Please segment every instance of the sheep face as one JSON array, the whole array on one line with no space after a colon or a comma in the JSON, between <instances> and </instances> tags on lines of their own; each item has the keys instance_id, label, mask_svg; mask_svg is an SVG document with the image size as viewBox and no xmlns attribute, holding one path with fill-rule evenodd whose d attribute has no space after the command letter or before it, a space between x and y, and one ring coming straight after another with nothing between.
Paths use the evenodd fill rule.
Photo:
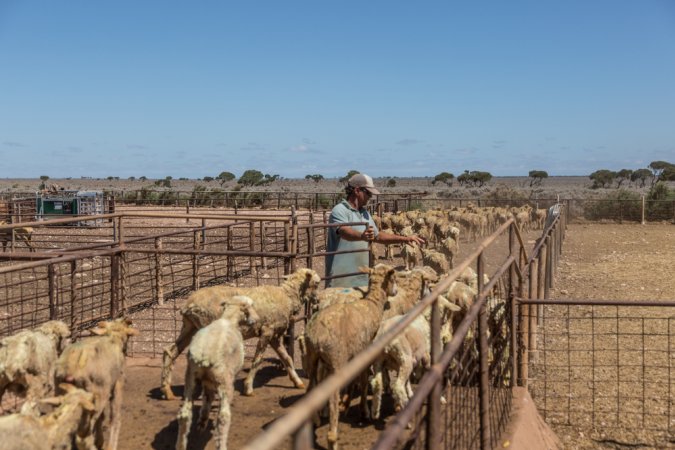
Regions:
<instances>
[{"instance_id":1,"label":"sheep face","mask_svg":"<svg viewBox=\"0 0 675 450\"><path fill-rule=\"evenodd\" d=\"M252 326L259 322L260 318L253 305L253 301L250 297L244 296L235 296L225 300L220 304L223 311L222 317L230 317L230 309L236 308L238 319L234 319L241 325Z\"/></svg>"},{"instance_id":2,"label":"sheep face","mask_svg":"<svg viewBox=\"0 0 675 450\"><path fill-rule=\"evenodd\" d=\"M51 338L55 345L57 352L61 353L64 348L70 343L70 337L71 333L69 327L62 321L55 320L53 321L48 321L36 329Z\"/></svg>"}]
</instances>

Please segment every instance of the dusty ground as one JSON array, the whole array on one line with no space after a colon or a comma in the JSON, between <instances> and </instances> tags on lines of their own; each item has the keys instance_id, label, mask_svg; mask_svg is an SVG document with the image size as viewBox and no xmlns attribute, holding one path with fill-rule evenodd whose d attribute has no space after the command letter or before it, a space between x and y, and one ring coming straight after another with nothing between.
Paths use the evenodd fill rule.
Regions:
<instances>
[{"instance_id":1,"label":"dusty ground","mask_svg":"<svg viewBox=\"0 0 675 450\"><path fill-rule=\"evenodd\" d=\"M672 412L672 374L673 361L672 344L672 327L675 316L675 308L574 307L564 313L564 307L549 310L546 327L548 346L553 347L568 339L565 344L580 351L561 353L570 366L569 373L547 371L546 377L561 379L569 375L569 384L559 383L555 388L549 381L548 392L558 391L571 397L569 408L583 413L568 415L567 406L550 401L545 405L542 398L536 395L537 382L532 383L534 400L541 409L548 409L549 421L567 448L579 449L636 447L641 448L675 448L675 435L665 436L653 428L663 428L670 419L671 431L675 425L675 417ZM675 300L675 228L672 224L626 225L571 225L568 231L552 297L559 299ZM623 396L618 414L614 413L617 402L617 391ZM632 404L628 397L639 398ZM598 411L613 411L609 415ZM590 419L595 411L595 423Z\"/></svg>"}]
</instances>

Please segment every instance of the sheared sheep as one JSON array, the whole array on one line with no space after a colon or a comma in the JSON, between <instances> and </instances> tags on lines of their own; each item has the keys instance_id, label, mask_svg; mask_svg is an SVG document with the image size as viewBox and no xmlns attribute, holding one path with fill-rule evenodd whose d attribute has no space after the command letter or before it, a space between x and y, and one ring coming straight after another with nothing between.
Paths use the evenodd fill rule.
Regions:
<instances>
[{"instance_id":1,"label":"sheared sheep","mask_svg":"<svg viewBox=\"0 0 675 450\"><path fill-rule=\"evenodd\" d=\"M373 364L374 376L372 381L373 395L372 418L377 420L380 416L381 397L384 391L384 371L392 370L397 373L395 379L391 382L392 392L395 402L396 412L405 406L413 394L410 382L411 375L415 369L428 369L430 365L431 339L431 307L427 307L423 314L419 316L398 336L386 346L383 352ZM461 310L458 306L439 296L438 301L441 323L448 323L453 312ZM399 315L391 317L383 322L378 331L376 338L394 327L404 316Z\"/></svg>"},{"instance_id":2,"label":"sheared sheep","mask_svg":"<svg viewBox=\"0 0 675 450\"><path fill-rule=\"evenodd\" d=\"M27 414L37 414L35 401L49 394L53 391L54 364L70 336L70 329L63 321L49 321L32 330L24 330L0 340L0 402L6 390L25 397L26 401L21 408L21 412Z\"/></svg>"},{"instance_id":3,"label":"sheared sheep","mask_svg":"<svg viewBox=\"0 0 675 450\"><path fill-rule=\"evenodd\" d=\"M360 267L361 272L370 274L367 295L361 300L345 303L337 303L319 311L311 318L306 327L304 339L305 351L303 356L304 366L309 378L308 392L326 376L336 372L346 365L349 360L370 345L379 327L382 317L385 303L388 297L396 295L395 270L390 265L378 264L374 268ZM334 391L329 400L330 423L328 435L329 449L337 449L338 425L339 391ZM367 382L367 372L363 372L360 384L364 391L361 397L361 406L367 416L367 402L366 398ZM314 421L318 421L317 415Z\"/></svg>"},{"instance_id":4,"label":"sheared sheep","mask_svg":"<svg viewBox=\"0 0 675 450\"><path fill-rule=\"evenodd\" d=\"M201 408L199 424L200 429L205 429L214 396L218 395L220 403L216 428L216 447L220 450L226 450L231 417L230 406L234 391L234 381L244 362L244 348L240 325L254 325L259 318L253 307L253 301L244 295L225 298L221 304L223 312L221 317L198 331L194 336L188 349L188 362L185 379L185 400L178 414L179 431L176 449L185 450L188 446L188 436L192 419L192 412L195 386L199 381L204 390L204 400Z\"/></svg>"},{"instance_id":5,"label":"sheared sheep","mask_svg":"<svg viewBox=\"0 0 675 450\"><path fill-rule=\"evenodd\" d=\"M130 319L121 318L113 321L103 321L90 331L96 335L88 337L66 347L56 362L55 379L56 383L69 383L94 394L95 409L86 432L78 437L78 447L90 448L94 445L98 448L103 448L105 438L103 430L107 407L110 407L110 430L107 448L116 450L121 423L121 413L126 351L129 337L139 334L137 330L132 328Z\"/></svg>"},{"instance_id":6,"label":"sheared sheep","mask_svg":"<svg viewBox=\"0 0 675 450\"><path fill-rule=\"evenodd\" d=\"M161 379L161 390L167 400L175 398L171 388L171 373L175 359L187 347L197 330L204 327L219 317L222 312L222 300L236 295L251 297L260 319L256 325L242 330L244 339L259 337L254 358L244 384L246 395L253 395L253 381L267 346L271 345L281 360L287 371L289 377L297 388L303 388L304 384L295 371L294 364L283 345L282 338L286 331L292 323L293 318L312 297L319 286L321 279L315 271L302 267L292 274L279 286L238 287L216 286L201 289L193 293L188 300L188 304L183 311L183 325L176 342L164 350L163 365Z\"/></svg>"},{"instance_id":7,"label":"sheared sheep","mask_svg":"<svg viewBox=\"0 0 675 450\"><path fill-rule=\"evenodd\" d=\"M426 249L422 249L423 261L423 265L430 267L438 274L441 276L448 274L451 269L448 261L444 254L434 250L430 249Z\"/></svg>"},{"instance_id":8,"label":"sheared sheep","mask_svg":"<svg viewBox=\"0 0 675 450\"><path fill-rule=\"evenodd\" d=\"M0 446L5 450L71 450L72 442L76 434L87 427L91 413L95 410L93 394L68 384L63 384L59 387L67 393L61 396L40 400L40 405L49 405L56 406L55 410L45 415L38 417L21 414L13 414L0 417Z\"/></svg>"}]
</instances>

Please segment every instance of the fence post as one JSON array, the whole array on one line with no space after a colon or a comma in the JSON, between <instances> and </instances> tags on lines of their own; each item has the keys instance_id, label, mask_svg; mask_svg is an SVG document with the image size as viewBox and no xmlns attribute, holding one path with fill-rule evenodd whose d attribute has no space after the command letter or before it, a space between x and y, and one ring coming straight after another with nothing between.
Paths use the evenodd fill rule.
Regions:
<instances>
[{"instance_id":1,"label":"fence post","mask_svg":"<svg viewBox=\"0 0 675 450\"><path fill-rule=\"evenodd\" d=\"M127 294L128 292L127 274L128 270L127 269L126 252L123 251L119 253L119 282L120 294L118 297L118 306L117 313L125 311Z\"/></svg>"},{"instance_id":2,"label":"fence post","mask_svg":"<svg viewBox=\"0 0 675 450\"><path fill-rule=\"evenodd\" d=\"M73 260L75 261L71 261L70 266L71 271L70 276L70 322L71 329L75 322L75 306L78 300L77 295L76 283L77 283L76 277L77 269L77 260Z\"/></svg>"},{"instance_id":3,"label":"fence post","mask_svg":"<svg viewBox=\"0 0 675 450\"><path fill-rule=\"evenodd\" d=\"M163 269L162 252L163 244L161 238L155 238L155 290L157 294L158 303L161 307L164 303L164 299L163 284L162 280L163 276Z\"/></svg>"},{"instance_id":4,"label":"fence post","mask_svg":"<svg viewBox=\"0 0 675 450\"><path fill-rule=\"evenodd\" d=\"M512 368L511 387L515 386L518 382L519 378L518 365L518 357L520 350L518 344L518 304L516 301L515 284L516 276L514 264L511 264L509 268L509 279L508 294L511 307L511 340Z\"/></svg>"},{"instance_id":5,"label":"fence post","mask_svg":"<svg viewBox=\"0 0 675 450\"><path fill-rule=\"evenodd\" d=\"M228 226L226 229L226 249L228 252L232 250L232 226ZM232 279L233 263L233 256L228 254L227 257L227 269L226 274L228 281ZM236 200L235 203L236 205Z\"/></svg>"},{"instance_id":6,"label":"fence post","mask_svg":"<svg viewBox=\"0 0 675 450\"><path fill-rule=\"evenodd\" d=\"M313 427L311 421L307 421L295 432L293 439L293 450L312 450L315 448L314 445Z\"/></svg>"},{"instance_id":7,"label":"fence post","mask_svg":"<svg viewBox=\"0 0 675 450\"><path fill-rule=\"evenodd\" d=\"M645 225L645 196L644 193L641 197L641 225Z\"/></svg>"},{"instance_id":8,"label":"fence post","mask_svg":"<svg viewBox=\"0 0 675 450\"><path fill-rule=\"evenodd\" d=\"M490 404L489 383L488 341L487 337L488 331L488 323L486 301L484 301L479 313L478 322L479 354L479 373L480 377L479 388L480 431L480 441L482 450L487 450L491 448L490 441L490 429L489 404ZM483 254L479 253L477 261L478 289L479 294L483 289L483 277L484 273L483 260Z\"/></svg>"},{"instance_id":9,"label":"fence post","mask_svg":"<svg viewBox=\"0 0 675 450\"><path fill-rule=\"evenodd\" d=\"M551 284L552 271L551 264L551 259L550 234L545 237L545 243L543 247L545 248L546 254L544 277L544 299L549 299L549 295Z\"/></svg>"},{"instance_id":10,"label":"fence post","mask_svg":"<svg viewBox=\"0 0 675 450\"><path fill-rule=\"evenodd\" d=\"M200 286L199 267L199 256L196 252L192 256L192 270L193 274L192 287L193 290L198 290ZM199 231L193 231L193 251L198 252L201 248L199 235Z\"/></svg>"},{"instance_id":11,"label":"fence post","mask_svg":"<svg viewBox=\"0 0 675 450\"><path fill-rule=\"evenodd\" d=\"M110 300L110 316L111 320L117 316L118 307L119 281L119 254L112 254L111 257L111 261Z\"/></svg>"},{"instance_id":12,"label":"fence post","mask_svg":"<svg viewBox=\"0 0 675 450\"><path fill-rule=\"evenodd\" d=\"M529 355L536 363L537 357L537 343L536 339L537 327L537 309L538 305L527 305L529 325L528 334L528 351ZM536 260L535 258L529 266L528 299L534 299L536 294L535 275L535 268L533 264Z\"/></svg>"},{"instance_id":13,"label":"fence post","mask_svg":"<svg viewBox=\"0 0 675 450\"><path fill-rule=\"evenodd\" d=\"M428 415L426 424L427 430L427 439L426 446L427 450L434 450L439 448L443 431L441 425L441 415L440 411L441 407L440 403L442 382L438 381L430 392L427 400L428 406ZM441 352L441 339L440 335L441 321L438 299L437 297L432 304L430 329L431 345L431 365L436 364L440 358Z\"/></svg>"},{"instance_id":14,"label":"fence post","mask_svg":"<svg viewBox=\"0 0 675 450\"><path fill-rule=\"evenodd\" d=\"M57 306L58 296L55 269L54 264L48 264L48 274L49 296L49 314L50 320L57 320Z\"/></svg>"},{"instance_id":15,"label":"fence post","mask_svg":"<svg viewBox=\"0 0 675 450\"><path fill-rule=\"evenodd\" d=\"M264 255L265 250L266 236L266 230L264 225L264 221L260 221L260 239L261 251ZM267 269L266 258L267 257L261 256L261 266L263 269Z\"/></svg>"},{"instance_id":16,"label":"fence post","mask_svg":"<svg viewBox=\"0 0 675 450\"><path fill-rule=\"evenodd\" d=\"M254 221L249 221L249 252L255 252L256 232L255 225ZM255 258L253 256L249 256L249 269L252 273L254 269L254 262Z\"/></svg>"}]
</instances>

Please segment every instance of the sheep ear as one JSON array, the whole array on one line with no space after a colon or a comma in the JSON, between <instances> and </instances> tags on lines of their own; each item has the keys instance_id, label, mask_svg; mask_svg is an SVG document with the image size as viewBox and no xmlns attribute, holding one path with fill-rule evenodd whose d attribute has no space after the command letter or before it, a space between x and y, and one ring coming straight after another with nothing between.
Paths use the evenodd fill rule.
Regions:
<instances>
[{"instance_id":1,"label":"sheep ear","mask_svg":"<svg viewBox=\"0 0 675 450\"><path fill-rule=\"evenodd\" d=\"M40 399L39 402L42 405L55 406L60 406L63 400L62 397L50 397L48 398Z\"/></svg>"},{"instance_id":2,"label":"sheep ear","mask_svg":"<svg viewBox=\"0 0 675 450\"><path fill-rule=\"evenodd\" d=\"M70 393L79 388L76 387L76 386L70 383L59 383L59 388L67 393Z\"/></svg>"},{"instance_id":3,"label":"sheep ear","mask_svg":"<svg viewBox=\"0 0 675 450\"><path fill-rule=\"evenodd\" d=\"M438 304L443 304L444 307L451 311L460 311L461 309L459 306L452 302L448 300L443 296L439 295L438 299L440 303Z\"/></svg>"},{"instance_id":4,"label":"sheep ear","mask_svg":"<svg viewBox=\"0 0 675 450\"><path fill-rule=\"evenodd\" d=\"M129 336L137 336L141 333L140 332L138 329L132 328L127 328L126 333Z\"/></svg>"},{"instance_id":5,"label":"sheep ear","mask_svg":"<svg viewBox=\"0 0 675 450\"><path fill-rule=\"evenodd\" d=\"M106 333L106 329L105 328L97 327L98 328L93 328L89 330L93 335L97 335L100 336L105 334Z\"/></svg>"}]
</instances>

